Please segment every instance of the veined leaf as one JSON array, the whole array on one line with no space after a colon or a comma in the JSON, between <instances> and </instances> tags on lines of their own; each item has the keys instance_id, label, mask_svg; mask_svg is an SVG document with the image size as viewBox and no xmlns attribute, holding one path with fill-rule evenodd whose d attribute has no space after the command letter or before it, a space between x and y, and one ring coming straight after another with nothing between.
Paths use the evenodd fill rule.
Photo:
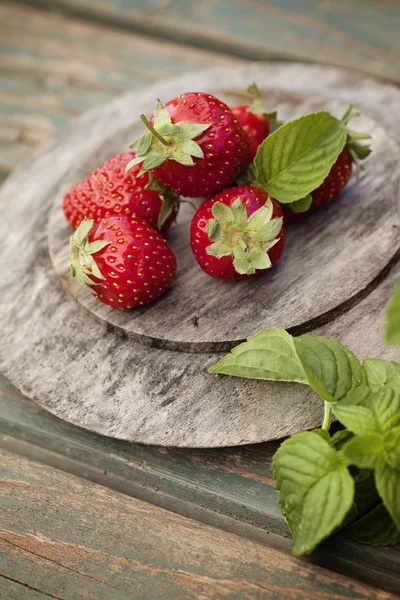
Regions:
<instances>
[{"instance_id":1,"label":"veined leaf","mask_svg":"<svg viewBox=\"0 0 400 600\"><path fill-rule=\"evenodd\" d=\"M357 435L364 435L378 432L378 425L372 410L364 406L356 405L349 405L338 403L337 405L333 405L333 412L340 422L344 426L353 433Z\"/></svg>"},{"instance_id":2,"label":"veined leaf","mask_svg":"<svg viewBox=\"0 0 400 600\"><path fill-rule=\"evenodd\" d=\"M356 357L349 350L334 339L308 335L304 335L298 338L294 338L296 349L305 370L309 384L326 402L337 402L341 401L347 404L359 403L370 394L365 375Z\"/></svg>"},{"instance_id":3,"label":"veined leaf","mask_svg":"<svg viewBox=\"0 0 400 600\"><path fill-rule=\"evenodd\" d=\"M341 524L352 505L354 494L354 482L345 464L329 442L322 436L314 432L305 432L294 436L282 443L274 457L273 464L274 475L279 493L279 501L283 513L293 534L294 543L293 552L297 555L310 553L319 543L333 532Z\"/></svg>"},{"instance_id":4,"label":"veined leaf","mask_svg":"<svg viewBox=\"0 0 400 600\"><path fill-rule=\"evenodd\" d=\"M396 469L392 467L382 458L377 465L375 471L375 481L377 490L385 506L397 527L400 531L400 468Z\"/></svg>"},{"instance_id":5,"label":"veined leaf","mask_svg":"<svg viewBox=\"0 0 400 600\"><path fill-rule=\"evenodd\" d=\"M382 435L373 432L372 434L360 435L353 438L343 447L343 454L350 464L354 465L362 469L373 469L380 460L383 454L384 448Z\"/></svg>"},{"instance_id":6,"label":"veined leaf","mask_svg":"<svg viewBox=\"0 0 400 600\"><path fill-rule=\"evenodd\" d=\"M221 373L241 377L280 381L292 381L300 383L307 383L303 368L295 349L293 338L285 330L272 328L251 337L245 342L236 347L227 355L209 369L209 373Z\"/></svg>"},{"instance_id":7,"label":"veined leaf","mask_svg":"<svg viewBox=\"0 0 400 600\"><path fill-rule=\"evenodd\" d=\"M379 388L368 396L364 403L366 407L372 411L376 420L378 429L383 434L387 433L392 429L400 426L400 387L384 386Z\"/></svg>"},{"instance_id":8,"label":"veined leaf","mask_svg":"<svg viewBox=\"0 0 400 600\"><path fill-rule=\"evenodd\" d=\"M242 377L303 383L308 383L327 402L346 402L346 404L362 402L369 392L364 372L355 356L336 340L306 335L299 338L292 337L284 329L269 329L253 336L235 348L227 355L209 369L210 373L221 373Z\"/></svg>"},{"instance_id":9,"label":"veined leaf","mask_svg":"<svg viewBox=\"0 0 400 600\"><path fill-rule=\"evenodd\" d=\"M365 359L362 364L370 389L373 390L385 385L394 386L400 386L400 364L393 361L388 361L381 359Z\"/></svg>"},{"instance_id":10,"label":"veined leaf","mask_svg":"<svg viewBox=\"0 0 400 600\"><path fill-rule=\"evenodd\" d=\"M283 203L292 203L304 198L322 184L343 148L346 142L347 134L346 125L324 111L304 116L294 120L282 126L269 136L260 146L254 161L256 172L256 180L271 196Z\"/></svg>"}]
</instances>

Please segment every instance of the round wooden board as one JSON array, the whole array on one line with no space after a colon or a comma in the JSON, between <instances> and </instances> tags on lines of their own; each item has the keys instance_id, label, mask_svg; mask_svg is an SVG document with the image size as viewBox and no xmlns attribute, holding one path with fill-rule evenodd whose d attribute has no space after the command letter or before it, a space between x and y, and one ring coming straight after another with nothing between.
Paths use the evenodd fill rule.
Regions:
<instances>
[{"instance_id":1,"label":"round wooden board","mask_svg":"<svg viewBox=\"0 0 400 600\"><path fill-rule=\"evenodd\" d=\"M400 94L397 89L346 71L307 65L277 63L210 70L158 84L138 94L129 94L100 109L88 113L43 147L21 173L14 175L2 189L1 198L10 201L1 209L0 234L5 280L0 302L0 370L29 397L60 417L97 432L131 441L167 445L213 447L265 441L318 425L322 414L320 401L303 386L261 382L208 375L207 369L227 347L267 326L283 326L299 333L306 330L336 336L361 356L371 355L396 359L396 352L381 342L383 306L399 272L398 230L395 203L399 170L400 117L396 115ZM137 114L150 112L157 96L164 100L191 89L208 91L232 102L230 92L241 88L256 79L271 106L277 106L284 119L326 108L339 115L354 98L365 113L353 127L372 133L374 152L368 160L367 173L357 185L353 181L341 198L329 208L290 228L285 258L280 266L255 281L219 283L205 276L197 266L188 247L189 210L185 208L169 239L178 256L179 272L172 289L155 304L127 313L114 311L93 300L84 290L77 290L68 273L68 230L60 209L64 191L112 154L125 151L140 130ZM191 318L196 313L200 327L194 327Z\"/></svg>"}]
</instances>

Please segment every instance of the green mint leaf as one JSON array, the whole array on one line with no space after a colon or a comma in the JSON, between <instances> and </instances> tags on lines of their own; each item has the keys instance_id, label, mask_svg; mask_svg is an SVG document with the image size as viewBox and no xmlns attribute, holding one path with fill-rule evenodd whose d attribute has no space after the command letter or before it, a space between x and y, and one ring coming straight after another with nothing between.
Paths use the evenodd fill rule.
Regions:
<instances>
[{"instance_id":1,"label":"green mint leaf","mask_svg":"<svg viewBox=\"0 0 400 600\"><path fill-rule=\"evenodd\" d=\"M391 467L400 469L400 427L396 427L388 432L384 437L384 456L386 461Z\"/></svg>"},{"instance_id":2,"label":"green mint leaf","mask_svg":"<svg viewBox=\"0 0 400 600\"><path fill-rule=\"evenodd\" d=\"M236 347L218 362L210 367L209 372L231 375L241 377L280 381L288 381L302 383L307 383L304 370L296 351L293 337L284 330L272 328L251 337L245 342Z\"/></svg>"},{"instance_id":3,"label":"green mint leaf","mask_svg":"<svg viewBox=\"0 0 400 600\"><path fill-rule=\"evenodd\" d=\"M344 456L349 463L363 469L373 469L380 460L384 452L383 437L377 433L371 433L373 434L360 435L353 438L343 447L342 451Z\"/></svg>"},{"instance_id":4,"label":"green mint leaf","mask_svg":"<svg viewBox=\"0 0 400 600\"><path fill-rule=\"evenodd\" d=\"M304 368L309 384L325 401L330 402L360 403L369 394L369 390L364 372L360 364L356 358L349 350L334 339L308 335L304 335L294 339L296 349Z\"/></svg>"},{"instance_id":5,"label":"green mint leaf","mask_svg":"<svg viewBox=\"0 0 400 600\"><path fill-rule=\"evenodd\" d=\"M301 199L291 203L287 203L287 207L295 213L299 213L306 212L310 207L312 203L312 197L311 193L305 197Z\"/></svg>"},{"instance_id":6,"label":"green mint leaf","mask_svg":"<svg viewBox=\"0 0 400 600\"><path fill-rule=\"evenodd\" d=\"M400 386L400 364L393 361L388 361L381 359L365 359L362 364L367 380L368 384L371 390L375 390L380 387L385 385L394 386Z\"/></svg>"},{"instance_id":7,"label":"green mint leaf","mask_svg":"<svg viewBox=\"0 0 400 600\"><path fill-rule=\"evenodd\" d=\"M378 430L383 434L387 433L394 428L400 426L400 387L396 387L384 386L373 392L364 402L365 406L373 412L377 423Z\"/></svg>"},{"instance_id":8,"label":"green mint leaf","mask_svg":"<svg viewBox=\"0 0 400 600\"><path fill-rule=\"evenodd\" d=\"M351 524L345 531L351 538L361 543L373 546L379 546L394 545L400 542L400 532L397 528L390 515L382 503L368 513L364 515L359 519Z\"/></svg>"},{"instance_id":9,"label":"green mint leaf","mask_svg":"<svg viewBox=\"0 0 400 600\"><path fill-rule=\"evenodd\" d=\"M327 537L341 524L352 505L354 494L354 482L344 462L326 439L314 432L305 432L294 436L284 442L275 454L273 461L273 471L279 493L278 499L283 513L293 534L293 552L297 555L310 553L321 541Z\"/></svg>"},{"instance_id":10,"label":"green mint leaf","mask_svg":"<svg viewBox=\"0 0 400 600\"><path fill-rule=\"evenodd\" d=\"M357 405L347 405L339 403L339 404L333 406L333 412L342 425L343 425L354 434L359 435L363 435L378 432L378 424L372 410L366 407Z\"/></svg>"},{"instance_id":11,"label":"green mint leaf","mask_svg":"<svg viewBox=\"0 0 400 600\"><path fill-rule=\"evenodd\" d=\"M281 203L292 203L305 197L321 185L345 145L347 136L346 126L327 112L318 112L294 120L282 126L264 140L260 146L254 161L256 172L256 177L258 184Z\"/></svg>"},{"instance_id":12,"label":"green mint leaf","mask_svg":"<svg viewBox=\"0 0 400 600\"><path fill-rule=\"evenodd\" d=\"M387 343L393 345L400 346L400 284L398 284L390 301L386 313L386 328L385 339Z\"/></svg>"},{"instance_id":13,"label":"green mint leaf","mask_svg":"<svg viewBox=\"0 0 400 600\"><path fill-rule=\"evenodd\" d=\"M234 376L281 381L288 381L309 384L325 401L334 402L359 403L369 394L364 372L355 356L336 340L305 335L295 339L283 329L269 329L251 337L232 351L209 369L210 373L221 373ZM244 268L247 264L247 254L243 255Z\"/></svg>"},{"instance_id":14,"label":"green mint leaf","mask_svg":"<svg viewBox=\"0 0 400 600\"><path fill-rule=\"evenodd\" d=\"M400 464L398 469L392 467L382 458L378 463L375 470L375 481L377 490L385 506L393 520L398 530L400 531Z\"/></svg>"}]
</instances>

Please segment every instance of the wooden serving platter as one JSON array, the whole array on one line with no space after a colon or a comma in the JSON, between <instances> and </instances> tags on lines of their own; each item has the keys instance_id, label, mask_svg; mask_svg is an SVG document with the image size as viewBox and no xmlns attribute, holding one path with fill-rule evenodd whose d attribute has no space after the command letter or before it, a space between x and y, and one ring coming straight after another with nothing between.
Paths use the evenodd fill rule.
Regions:
<instances>
[{"instance_id":1,"label":"wooden serving platter","mask_svg":"<svg viewBox=\"0 0 400 600\"><path fill-rule=\"evenodd\" d=\"M0 214L0 236L6 275L0 302L0 321L3 338L0 348L0 370L29 397L60 417L100 433L132 441L165 445L213 447L257 442L274 439L320 423L322 412L320 400L304 386L253 381L208 375L207 368L235 344L265 327L283 327L295 333L309 332L335 336L359 355L399 359L399 352L382 344L383 309L395 281L400 277L399 233L396 200L400 170L400 118L396 112L400 103L400 92L392 87L343 70L296 64L272 64L210 70L158 84L139 93L132 93L87 114L42 148L22 172L9 179L0 196L7 201ZM178 260L178 276L168 292L153 304L124 313L107 308L75 285L68 270L68 239L71 232L62 215L61 204L65 191L113 154L124 152L143 129L138 114L151 113L155 98L167 99L188 90L210 91L229 103L238 102L233 93L253 80L257 82L270 107L277 107L283 120L325 108L339 117L354 99L364 113L351 127L371 134L373 152L368 159L365 174L357 184L353 179L339 200L304 221L288 227L286 251L280 265L259 278L241 282L219 282L202 273L190 251L188 232L192 211L185 206L168 238ZM198 317L198 327L194 326L192 316Z\"/></svg>"}]
</instances>

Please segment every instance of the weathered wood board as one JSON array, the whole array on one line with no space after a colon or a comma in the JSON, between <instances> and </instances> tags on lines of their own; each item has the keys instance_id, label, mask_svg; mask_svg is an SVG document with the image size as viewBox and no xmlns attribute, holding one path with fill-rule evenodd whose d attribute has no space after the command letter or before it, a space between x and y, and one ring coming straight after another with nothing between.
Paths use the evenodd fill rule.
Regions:
<instances>
[{"instance_id":1,"label":"weathered wood board","mask_svg":"<svg viewBox=\"0 0 400 600\"><path fill-rule=\"evenodd\" d=\"M11 197L15 200L2 210L1 239L7 241L2 252L6 266L6 284L1 299L0 320L4 337L0 350L0 366L4 373L30 397L62 418L101 433L133 441L182 446L222 446L256 442L276 438L319 423L323 412L319 400L304 387L212 377L205 370L221 353L193 353L150 347L117 333L114 327L93 317L88 310L67 299L48 257L46 226L49 212L65 183L92 168L94 156L99 163L131 138L127 126L143 107L152 107L155 97L167 98L188 89L225 90L239 89L253 79L277 99L291 97L302 103L305 89L310 96L309 106L321 107L321 95L338 98L337 108L354 99L354 88L366 113L364 124L376 130L377 155L381 154L385 131L368 119L368 112L373 119L384 104L386 108L380 122L391 131L391 136L399 137L399 90L344 71L301 65L256 65L231 69L218 69L159 84L138 96L131 94L101 109L89 113L44 147L28 167L9 181L2 191L3 198ZM389 291L399 274L395 227L395 165L390 163L386 176L378 169L376 173L385 190L382 200L387 208L390 227L383 239L375 240L378 251L371 254L371 244L365 250L365 263L354 253L353 272L346 274L357 283L347 294L355 300L329 306L330 297L322 299L331 313L319 333L330 331L361 356L374 355L396 359L399 352L383 345L380 319ZM368 241L379 215L373 202L367 216L360 218L360 225L371 219L371 228L361 230ZM338 214L347 208L345 195L332 210ZM386 143L397 149L388 133ZM249 322L248 333L255 333ZM368 195L369 186L362 192Z\"/></svg>"},{"instance_id":2,"label":"weathered wood board","mask_svg":"<svg viewBox=\"0 0 400 600\"><path fill-rule=\"evenodd\" d=\"M0 447L46 464L120 492L232 533L240 535L284 552L290 552L292 540L277 501L277 494L272 476L271 461L279 442L218 449L182 449L148 446L123 442L85 431L57 418L27 399L21 399L11 387L8 398L0 399ZM323 544L307 561L376 587L400 594L400 547L373 548L336 535Z\"/></svg>"},{"instance_id":3,"label":"weathered wood board","mask_svg":"<svg viewBox=\"0 0 400 600\"><path fill-rule=\"evenodd\" d=\"M208 48L255 60L281 58L316 61L362 70L400 82L398 34L400 26L400 8L398 0L304 0L245 0L187 0L183 1L153 0L94 0L29 0L33 4L48 7L88 19L111 24L131 31L142 32L191 45Z\"/></svg>"},{"instance_id":4,"label":"weathered wood board","mask_svg":"<svg viewBox=\"0 0 400 600\"><path fill-rule=\"evenodd\" d=\"M0 452L2 509L0 519L0 599L5 600L16 599L103 600L114 598L121 600L145 600L149 599L182 600L282 600L289 598L312 600L357 598L361 600L394 600L394 595L297 559L291 555L177 515L15 455Z\"/></svg>"}]
</instances>

